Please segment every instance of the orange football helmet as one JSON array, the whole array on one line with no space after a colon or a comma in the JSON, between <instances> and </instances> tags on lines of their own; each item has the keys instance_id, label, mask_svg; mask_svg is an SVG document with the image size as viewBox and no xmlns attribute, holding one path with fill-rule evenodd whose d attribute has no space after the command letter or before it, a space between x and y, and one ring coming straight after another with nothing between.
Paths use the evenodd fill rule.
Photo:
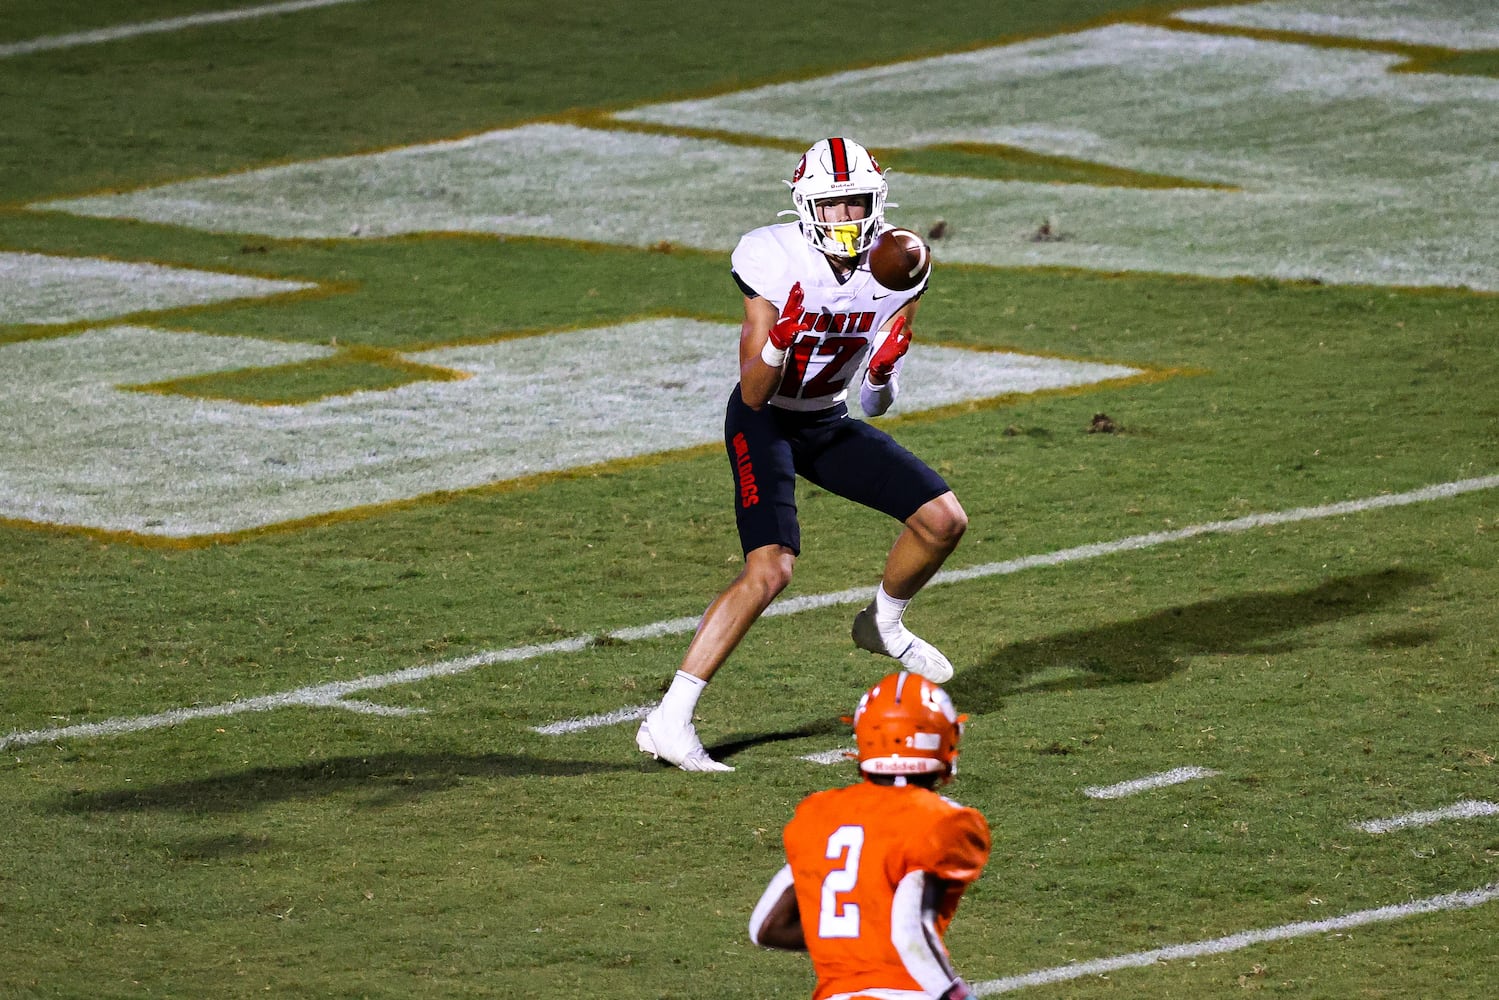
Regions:
<instances>
[{"instance_id":1,"label":"orange football helmet","mask_svg":"<svg viewBox=\"0 0 1499 1000\"><path fill-rule=\"evenodd\" d=\"M902 775L937 773L955 774L959 740L966 717L957 713L949 696L942 688L915 674L902 671L884 677L862 696L853 718L860 770L869 774Z\"/></svg>"}]
</instances>

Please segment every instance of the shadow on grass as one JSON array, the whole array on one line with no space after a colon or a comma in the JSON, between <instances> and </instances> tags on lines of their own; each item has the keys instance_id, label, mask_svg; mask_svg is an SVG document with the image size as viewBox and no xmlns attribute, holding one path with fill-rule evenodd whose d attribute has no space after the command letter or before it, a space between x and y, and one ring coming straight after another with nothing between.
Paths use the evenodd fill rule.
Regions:
<instances>
[{"instance_id":1,"label":"shadow on grass","mask_svg":"<svg viewBox=\"0 0 1499 1000\"><path fill-rule=\"evenodd\" d=\"M745 750L775 743L834 733L849 735L850 727L839 718L828 718L808 723L795 729L768 733L762 733L721 741L705 748L716 759L729 762L725 759Z\"/></svg>"},{"instance_id":2,"label":"shadow on grass","mask_svg":"<svg viewBox=\"0 0 1499 1000\"><path fill-rule=\"evenodd\" d=\"M396 805L435 791L445 790L471 778L552 777L575 777L611 771L622 772L637 770L631 765L601 763L596 761L557 761L525 755L495 754L464 756L447 753L392 753L368 756L335 758L281 767L263 767L154 786L69 794L52 805L54 811L72 813L170 811L201 814L240 812L275 802L321 798L346 791L363 794L371 807Z\"/></svg>"},{"instance_id":3,"label":"shadow on grass","mask_svg":"<svg viewBox=\"0 0 1499 1000\"><path fill-rule=\"evenodd\" d=\"M1431 584L1431 574L1394 569L1330 580L1303 591L1251 593L1174 607L1141 618L1000 647L985 663L960 671L945 687L963 711L984 712L997 709L1005 697L1021 692L1088 689L1108 685L1160 681L1181 669L1194 656L1285 652L1300 645L1291 634L1301 629L1372 612L1413 589Z\"/></svg>"}]
</instances>

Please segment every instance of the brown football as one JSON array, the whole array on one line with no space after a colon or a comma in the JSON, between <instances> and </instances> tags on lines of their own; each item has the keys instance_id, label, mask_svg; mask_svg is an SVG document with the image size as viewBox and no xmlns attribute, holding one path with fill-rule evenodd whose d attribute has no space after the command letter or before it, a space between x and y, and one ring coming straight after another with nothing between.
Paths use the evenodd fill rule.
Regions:
<instances>
[{"instance_id":1,"label":"brown football","mask_svg":"<svg viewBox=\"0 0 1499 1000\"><path fill-rule=\"evenodd\" d=\"M895 291L902 291L917 287L926 276L931 266L930 250L918 234L906 229L898 228L887 231L878 237L868 253L868 266L871 273L880 284Z\"/></svg>"}]
</instances>

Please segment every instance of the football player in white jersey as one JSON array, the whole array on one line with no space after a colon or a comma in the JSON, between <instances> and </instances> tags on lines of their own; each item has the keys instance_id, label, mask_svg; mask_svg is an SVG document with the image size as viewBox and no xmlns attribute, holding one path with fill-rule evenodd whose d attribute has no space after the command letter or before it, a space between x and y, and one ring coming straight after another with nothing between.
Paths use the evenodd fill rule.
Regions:
<instances>
[{"instance_id":1,"label":"football player in white jersey","mask_svg":"<svg viewBox=\"0 0 1499 1000\"><path fill-rule=\"evenodd\" d=\"M958 544L967 526L966 513L939 474L873 425L848 416L846 398L855 389L866 416L882 415L894 401L914 315L930 275L914 288L899 292L880 285L867 269L866 253L880 233L892 227L883 218L888 183L870 153L856 141L836 137L818 141L803 155L790 184L796 221L754 229L741 239L732 256L733 275L745 299L739 344L740 380L728 401L724 440L735 479L736 520L745 557L744 570L709 606L667 692L637 731L639 749L688 771L732 771L705 752L691 720L704 687L775 597L788 585L801 544L794 490L798 474L823 489L894 517L904 525L891 550L874 600L854 618L852 637L858 647L898 659L904 668L941 685L952 676L952 666L938 649L911 633L901 620L906 607Z\"/></svg>"}]
</instances>

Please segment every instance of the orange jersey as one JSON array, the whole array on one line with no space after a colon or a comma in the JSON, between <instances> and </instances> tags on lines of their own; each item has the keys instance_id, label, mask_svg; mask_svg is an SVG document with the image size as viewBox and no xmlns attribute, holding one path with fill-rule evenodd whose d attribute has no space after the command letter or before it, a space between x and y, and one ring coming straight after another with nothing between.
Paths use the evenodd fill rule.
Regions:
<instances>
[{"instance_id":1,"label":"orange jersey","mask_svg":"<svg viewBox=\"0 0 1499 1000\"><path fill-rule=\"evenodd\" d=\"M813 1000L868 989L921 990L897 951L892 911L897 885L911 872L926 872L952 884L939 906L936 923L939 935L946 932L964 889L979 876L990 851L989 827L981 814L918 786L887 786L866 782L814 794L801 802L783 836L807 947L818 977Z\"/></svg>"}]
</instances>

